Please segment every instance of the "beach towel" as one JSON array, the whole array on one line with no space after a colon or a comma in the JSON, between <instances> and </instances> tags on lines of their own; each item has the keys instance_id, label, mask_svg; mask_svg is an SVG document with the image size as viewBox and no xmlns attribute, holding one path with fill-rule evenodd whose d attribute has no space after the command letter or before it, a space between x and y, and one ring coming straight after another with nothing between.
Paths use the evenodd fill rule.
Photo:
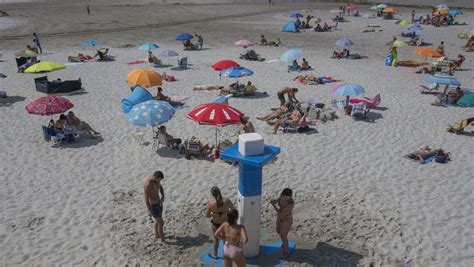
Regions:
<instances>
[{"instance_id":1,"label":"beach towel","mask_svg":"<svg viewBox=\"0 0 474 267\"><path fill-rule=\"evenodd\" d=\"M172 100L170 101L177 102L182 102L189 98L189 96L176 95L172 95L168 97Z\"/></svg>"},{"instance_id":2,"label":"beach towel","mask_svg":"<svg viewBox=\"0 0 474 267\"><path fill-rule=\"evenodd\" d=\"M81 65L85 63L86 62L68 62L63 65L68 66Z\"/></svg>"},{"instance_id":3,"label":"beach towel","mask_svg":"<svg viewBox=\"0 0 474 267\"><path fill-rule=\"evenodd\" d=\"M129 65L142 64L148 62L144 60L137 60L128 62L126 63Z\"/></svg>"},{"instance_id":4,"label":"beach towel","mask_svg":"<svg viewBox=\"0 0 474 267\"><path fill-rule=\"evenodd\" d=\"M412 60L405 60L403 61L398 61L397 64L398 66L411 67L417 67L425 65L429 65L429 63L427 62Z\"/></svg>"}]
</instances>

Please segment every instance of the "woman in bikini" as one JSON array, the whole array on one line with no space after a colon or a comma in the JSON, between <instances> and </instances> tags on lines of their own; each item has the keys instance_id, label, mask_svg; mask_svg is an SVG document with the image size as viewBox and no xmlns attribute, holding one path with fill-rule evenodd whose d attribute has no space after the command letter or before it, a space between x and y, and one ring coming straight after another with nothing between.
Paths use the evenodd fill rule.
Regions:
<instances>
[{"instance_id":1,"label":"woman in bikini","mask_svg":"<svg viewBox=\"0 0 474 267\"><path fill-rule=\"evenodd\" d=\"M211 194L214 199L208 202L205 212L206 217L211 219L211 224L212 232L215 233L218 228L225 222L227 221L227 215L229 211L235 208L232 202L227 198L223 198L221 194L220 189L216 186L211 187ZM214 237L213 244L213 254L208 255L217 260L217 255L219 240L217 237Z\"/></svg>"},{"instance_id":2,"label":"woman in bikini","mask_svg":"<svg viewBox=\"0 0 474 267\"><path fill-rule=\"evenodd\" d=\"M239 267L246 266L245 261L244 253L242 248L244 244L248 242L248 238L246 228L242 225L238 225L237 220L239 215L237 209L232 209L227 215L227 222L222 223L222 224L217 230L214 235L216 238L221 239L225 241L223 254L224 258L224 263L226 267L231 267L234 261Z\"/></svg>"},{"instance_id":3,"label":"woman in bikini","mask_svg":"<svg viewBox=\"0 0 474 267\"><path fill-rule=\"evenodd\" d=\"M288 237L287 239L288 234L293 222L292 214L294 206L294 202L292 198L292 190L289 188L285 188L282 192L279 198L275 200L271 200L271 205L273 206L277 213L276 230L282 240L282 246L284 257L288 256Z\"/></svg>"}]
</instances>

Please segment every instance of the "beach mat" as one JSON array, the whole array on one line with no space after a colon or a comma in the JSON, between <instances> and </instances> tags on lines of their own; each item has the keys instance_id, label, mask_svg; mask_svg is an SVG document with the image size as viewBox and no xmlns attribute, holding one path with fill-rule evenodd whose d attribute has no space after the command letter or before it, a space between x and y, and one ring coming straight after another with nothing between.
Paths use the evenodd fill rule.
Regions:
<instances>
[{"instance_id":1,"label":"beach mat","mask_svg":"<svg viewBox=\"0 0 474 267\"><path fill-rule=\"evenodd\" d=\"M128 62L126 63L129 65L142 64L147 62L144 60L137 60Z\"/></svg>"}]
</instances>

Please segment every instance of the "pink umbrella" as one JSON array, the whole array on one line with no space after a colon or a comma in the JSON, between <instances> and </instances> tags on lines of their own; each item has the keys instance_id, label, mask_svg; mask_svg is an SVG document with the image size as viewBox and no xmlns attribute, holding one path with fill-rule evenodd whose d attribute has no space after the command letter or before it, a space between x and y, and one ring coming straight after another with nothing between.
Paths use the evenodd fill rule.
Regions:
<instances>
[{"instance_id":1,"label":"pink umbrella","mask_svg":"<svg viewBox=\"0 0 474 267\"><path fill-rule=\"evenodd\" d=\"M63 97L57 96L46 96L37 99L33 101L26 106L26 110L31 114L46 116L63 113L68 110L75 106L67 99Z\"/></svg>"},{"instance_id":2,"label":"pink umbrella","mask_svg":"<svg viewBox=\"0 0 474 267\"><path fill-rule=\"evenodd\" d=\"M359 8L355 5L350 5L346 8L350 11L353 11L358 9Z\"/></svg>"},{"instance_id":3,"label":"pink umbrella","mask_svg":"<svg viewBox=\"0 0 474 267\"><path fill-rule=\"evenodd\" d=\"M240 40L234 43L234 45L239 46L245 47L252 46L255 44L255 43L249 40L243 39L244 40Z\"/></svg>"}]
</instances>

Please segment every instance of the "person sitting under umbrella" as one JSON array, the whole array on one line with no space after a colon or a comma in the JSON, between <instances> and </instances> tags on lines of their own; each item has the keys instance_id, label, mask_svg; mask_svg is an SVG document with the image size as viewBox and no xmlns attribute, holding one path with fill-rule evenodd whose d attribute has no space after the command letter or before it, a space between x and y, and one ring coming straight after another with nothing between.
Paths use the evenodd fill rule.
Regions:
<instances>
[{"instance_id":1,"label":"person sitting under umbrella","mask_svg":"<svg viewBox=\"0 0 474 267\"><path fill-rule=\"evenodd\" d=\"M150 50L148 56L148 62L154 64L152 65L157 66L161 65L161 61L154 55L153 54Z\"/></svg>"},{"instance_id":2,"label":"person sitting under umbrella","mask_svg":"<svg viewBox=\"0 0 474 267\"><path fill-rule=\"evenodd\" d=\"M304 57L303 60L301 67L302 70L307 70L311 69L311 67L308 62Z\"/></svg>"},{"instance_id":3,"label":"person sitting under umbrella","mask_svg":"<svg viewBox=\"0 0 474 267\"><path fill-rule=\"evenodd\" d=\"M184 105L184 103L171 100L171 98L163 94L163 89L160 87L157 88L157 93L154 99L168 102L169 104L173 106Z\"/></svg>"},{"instance_id":4,"label":"person sitting under umbrella","mask_svg":"<svg viewBox=\"0 0 474 267\"><path fill-rule=\"evenodd\" d=\"M66 121L68 125L73 126L77 129L79 130L83 130L87 132L91 138L96 138L101 135L100 134L100 133L96 131L87 123L83 121L82 121L77 117L75 115L72 111L69 111L66 118Z\"/></svg>"},{"instance_id":5,"label":"person sitting under umbrella","mask_svg":"<svg viewBox=\"0 0 474 267\"><path fill-rule=\"evenodd\" d=\"M179 138L175 138L171 135L167 133L166 127L163 125L159 127L158 132L159 134L163 135L166 139L168 144L169 144L174 148L178 148L178 147L182 142L183 141Z\"/></svg>"}]
</instances>

